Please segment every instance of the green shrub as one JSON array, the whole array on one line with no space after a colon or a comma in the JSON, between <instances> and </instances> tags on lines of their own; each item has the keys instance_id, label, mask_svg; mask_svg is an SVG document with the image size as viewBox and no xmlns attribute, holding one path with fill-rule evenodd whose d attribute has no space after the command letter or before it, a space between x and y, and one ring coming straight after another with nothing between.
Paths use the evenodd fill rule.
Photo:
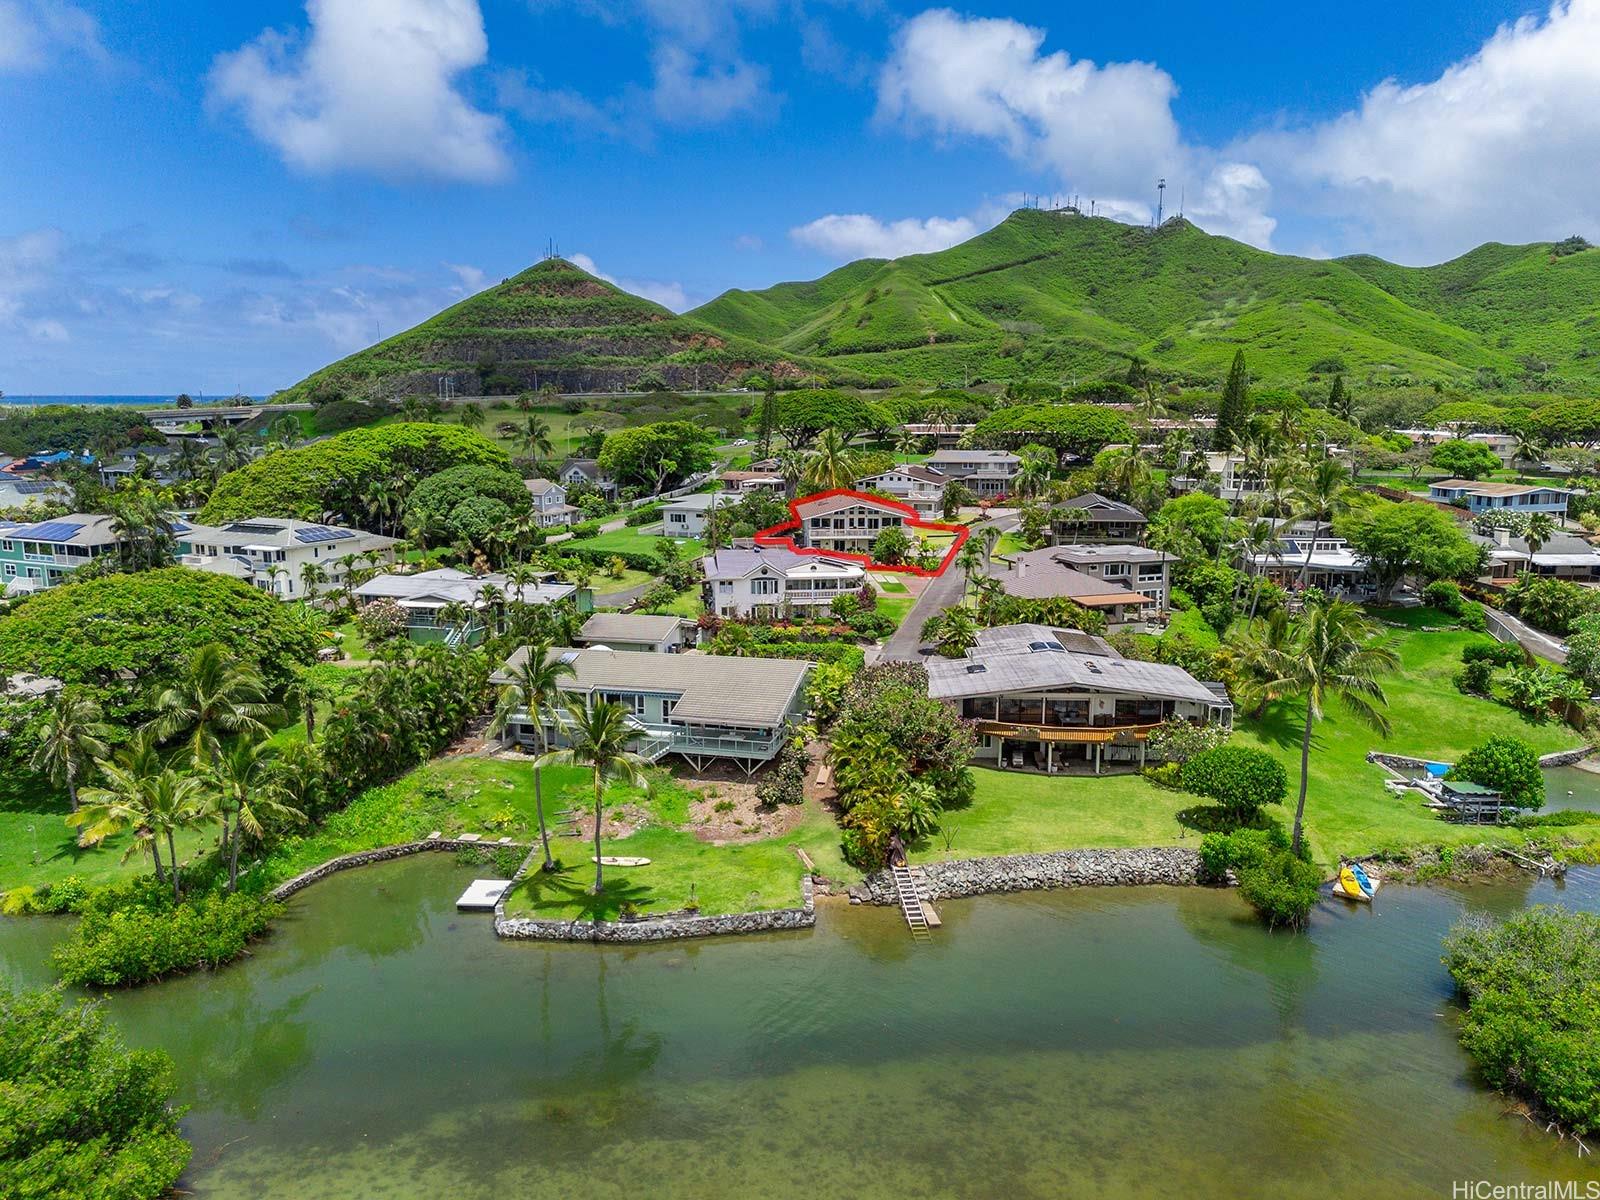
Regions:
<instances>
[{"instance_id":1,"label":"green shrub","mask_svg":"<svg viewBox=\"0 0 1600 1200\"><path fill-rule=\"evenodd\" d=\"M280 908L268 901L242 894L205 894L173 904L168 891L152 877L147 876L99 889L90 897L72 934L55 950L54 961L64 980L74 985L108 987L142 983L202 967L216 967L239 956L249 941L263 933Z\"/></svg>"},{"instance_id":2,"label":"green shrub","mask_svg":"<svg viewBox=\"0 0 1600 1200\"><path fill-rule=\"evenodd\" d=\"M1543 813L1521 813L1514 819L1513 824L1520 828L1553 827L1568 827L1600 824L1600 812L1567 809Z\"/></svg>"},{"instance_id":3,"label":"green shrub","mask_svg":"<svg viewBox=\"0 0 1600 1200\"><path fill-rule=\"evenodd\" d=\"M1281 803L1287 794L1288 783L1287 774L1282 764L1266 752L1248 747L1225 745L1202 751L1186 761L1181 768L1180 780L1184 790L1214 800L1236 819L1245 820L1266 804Z\"/></svg>"},{"instance_id":4,"label":"green shrub","mask_svg":"<svg viewBox=\"0 0 1600 1200\"><path fill-rule=\"evenodd\" d=\"M1518 645L1494 641L1471 643L1462 649L1461 656L1464 663L1487 662L1496 667L1521 666L1526 662L1525 654Z\"/></svg>"},{"instance_id":5,"label":"green shrub","mask_svg":"<svg viewBox=\"0 0 1600 1200\"><path fill-rule=\"evenodd\" d=\"M1424 587L1421 597L1423 604L1437 609L1452 616L1460 617L1464 601L1460 588L1456 583L1446 580L1435 580Z\"/></svg>"},{"instance_id":6,"label":"green shrub","mask_svg":"<svg viewBox=\"0 0 1600 1200\"><path fill-rule=\"evenodd\" d=\"M647 505L631 510L625 518L625 525L631 527L637 527L650 524L660 518L662 504L656 503Z\"/></svg>"},{"instance_id":7,"label":"green shrub","mask_svg":"<svg viewBox=\"0 0 1600 1200\"><path fill-rule=\"evenodd\" d=\"M60 988L28 993L14 992L0 981L0 1195L21 1200L78 1197L100 1200L148 1200L168 1194L192 1155L177 1126L181 1111L171 1106L175 1088L173 1062L164 1052L126 1049L117 1031L106 1026L98 1005L83 1001L66 1006Z\"/></svg>"},{"instance_id":8,"label":"green shrub","mask_svg":"<svg viewBox=\"0 0 1600 1200\"><path fill-rule=\"evenodd\" d=\"M1149 766L1143 769L1142 775L1155 786L1170 790L1182 790L1181 775L1181 763L1174 761L1168 761L1155 766Z\"/></svg>"},{"instance_id":9,"label":"green shrub","mask_svg":"<svg viewBox=\"0 0 1600 1200\"><path fill-rule=\"evenodd\" d=\"M1240 894L1271 927L1302 928L1318 898L1323 876L1317 867L1285 850L1271 852L1263 861L1238 869Z\"/></svg>"},{"instance_id":10,"label":"green shrub","mask_svg":"<svg viewBox=\"0 0 1600 1200\"><path fill-rule=\"evenodd\" d=\"M1280 826L1275 825L1269 829L1241 829L1226 833L1208 833L1202 839L1200 852L1203 872L1206 878L1213 881L1221 881L1230 869L1236 871L1258 865L1271 855L1288 848L1288 838Z\"/></svg>"},{"instance_id":11,"label":"green shrub","mask_svg":"<svg viewBox=\"0 0 1600 1200\"><path fill-rule=\"evenodd\" d=\"M1498 790L1506 803L1522 808L1538 809L1543 805L1545 797L1545 783L1538 756L1530 744L1518 737L1497 734L1470 750L1450 770L1445 779L1468 781Z\"/></svg>"},{"instance_id":12,"label":"green shrub","mask_svg":"<svg viewBox=\"0 0 1600 1200\"><path fill-rule=\"evenodd\" d=\"M1462 1043L1492 1085L1527 1098L1574 1133L1582 1136L1600 1129L1600 916L1538 905L1497 926L1480 918L1459 924L1446 939L1444 961L1468 1008L1459 1032Z\"/></svg>"},{"instance_id":13,"label":"green shrub","mask_svg":"<svg viewBox=\"0 0 1600 1200\"><path fill-rule=\"evenodd\" d=\"M1455 675L1454 683L1458 690L1466 694L1487 696L1491 693L1494 669L1494 664L1485 660L1476 660L1465 663L1462 670Z\"/></svg>"}]
</instances>

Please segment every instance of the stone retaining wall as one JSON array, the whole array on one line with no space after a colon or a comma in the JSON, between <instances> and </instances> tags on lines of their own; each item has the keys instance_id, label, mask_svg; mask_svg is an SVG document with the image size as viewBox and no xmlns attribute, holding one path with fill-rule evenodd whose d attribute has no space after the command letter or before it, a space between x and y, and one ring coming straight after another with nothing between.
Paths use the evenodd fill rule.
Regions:
<instances>
[{"instance_id":1,"label":"stone retaining wall","mask_svg":"<svg viewBox=\"0 0 1600 1200\"><path fill-rule=\"evenodd\" d=\"M506 939L625 943L652 942L672 939L804 929L815 926L814 891L809 874L801 880L802 905L798 908L718 915L673 914L633 921L563 921L505 916L503 900L496 906L494 924L495 935Z\"/></svg>"},{"instance_id":2,"label":"stone retaining wall","mask_svg":"<svg viewBox=\"0 0 1600 1200\"><path fill-rule=\"evenodd\" d=\"M1423 771L1428 761L1413 757L1369 750L1366 756L1368 762L1401 771ZM1539 766L1544 767L1570 765L1588 757L1596 751L1594 746L1585 746L1570 750L1550 753L1539 757Z\"/></svg>"},{"instance_id":3,"label":"stone retaining wall","mask_svg":"<svg viewBox=\"0 0 1600 1200\"><path fill-rule=\"evenodd\" d=\"M1570 765L1578 762L1588 757L1596 751L1594 746L1585 746L1573 750L1550 753L1540 757L1539 762L1541 767L1549 767Z\"/></svg>"},{"instance_id":4,"label":"stone retaining wall","mask_svg":"<svg viewBox=\"0 0 1600 1200\"><path fill-rule=\"evenodd\" d=\"M508 843L439 838L395 845L354 853L329 860L281 884L268 895L271 900L280 902L318 881L342 870L400 858L422 852L441 850L457 850L471 848L495 850L503 847L526 848L524 843Z\"/></svg>"},{"instance_id":5,"label":"stone retaining wall","mask_svg":"<svg viewBox=\"0 0 1600 1200\"><path fill-rule=\"evenodd\" d=\"M915 868L921 873L927 899L936 900L995 893L1058 888L1107 886L1194 885L1200 881L1201 861L1197 850L1181 848L1138 848L1132 849L1057 851L1037 854L994 857L928 864ZM899 902L891 874L882 870L867 877L863 887L851 892L875 904L893 905Z\"/></svg>"}]
</instances>

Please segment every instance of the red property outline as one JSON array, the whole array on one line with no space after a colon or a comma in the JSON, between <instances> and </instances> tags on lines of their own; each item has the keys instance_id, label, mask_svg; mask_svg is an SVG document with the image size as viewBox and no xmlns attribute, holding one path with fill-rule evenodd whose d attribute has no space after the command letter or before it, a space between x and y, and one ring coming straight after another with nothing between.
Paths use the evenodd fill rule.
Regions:
<instances>
[{"instance_id":1,"label":"red property outline","mask_svg":"<svg viewBox=\"0 0 1600 1200\"><path fill-rule=\"evenodd\" d=\"M871 570L906 573L931 578L942 576L970 536L970 529L963 525L928 521L921 518L914 507L898 501L845 488L837 488L788 501L791 520L757 532L753 539L758 546L784 547L800 555L850 560L861 564ZM957 535L937 568L931 570L909 565L892 565L876 563L870 555L796 546L792 534L803 525L798 509L800 505L836 496L846 496L880 506L897 510L907 517L906 524L918 528L951 532Z\"/></svg>"}]
</instances>

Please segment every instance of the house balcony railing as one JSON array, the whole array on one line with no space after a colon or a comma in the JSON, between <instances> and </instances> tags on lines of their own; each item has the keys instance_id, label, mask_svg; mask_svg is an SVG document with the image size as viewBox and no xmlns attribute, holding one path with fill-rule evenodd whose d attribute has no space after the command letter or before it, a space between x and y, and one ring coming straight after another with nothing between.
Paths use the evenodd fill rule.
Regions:
<instances>
[{"instance_id":1,"label":"house balcony railing","mask_svg":"<svg viewBox=\"0 0 1600 1200\"><path fill-rule=\"evenodd\" d=\"M782 730L763 735L748 731L647 722L631 716L628 723L636 734L631 749L652 763L669 753L767 759L777 755L784 742ZM571 724L570 716L560 712L553 714L554 741L559 741ZM520 711L512 715L512 724L528 725L527 713Z\"/></svg>"},{"instance_id":2,"label":"house balcony railing","mask_svg":"<svg viewBox=\"0 0 1600 1200\"><path fill-rule=\"evenodd\" d=\"M979 720L978 731L982 735L1062 743L1108 743L1123 739L1139 742L1147 740L1151 732L1160 727L1161 722L1113 725L1058 726Z\"/></svg>"}]
</instances>

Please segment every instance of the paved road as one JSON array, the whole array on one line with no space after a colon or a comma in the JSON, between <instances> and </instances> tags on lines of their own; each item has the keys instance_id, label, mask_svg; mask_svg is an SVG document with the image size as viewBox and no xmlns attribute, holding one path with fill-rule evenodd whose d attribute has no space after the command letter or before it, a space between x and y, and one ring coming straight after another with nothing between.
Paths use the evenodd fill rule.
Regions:
<instances>
[{"instance_id":1,"label":"paved road","mask_svg":"<svg viewBox=\"0 0 1600 1200\"><path fill-rule=\"evenodd\" d=\"M900 626L884 645L878 660L920 661L923 656L924 644L920 636L921 627L929 618L958 602L962 596L967 582L966 572L953 563L943 576L932 579ZM1015 529L1021 521L1014 513L988 521L976 523L972 528L974 537L986 526L992 525L1003 532Z\"/></svg>"},{"instance_id":2,"label":"paved road","mask_svg":"<svg viewBox=\"0 0 1600 1200\"><path fill-rule=\"evenodd\" d=\"M1565 664L1568 650L1560 640L1538 631L1516 617L1501 610L1486 609L1486 616L1492 627L1497 622L1528 652L1557 664Z\"/></svg>"}]
</instances>

